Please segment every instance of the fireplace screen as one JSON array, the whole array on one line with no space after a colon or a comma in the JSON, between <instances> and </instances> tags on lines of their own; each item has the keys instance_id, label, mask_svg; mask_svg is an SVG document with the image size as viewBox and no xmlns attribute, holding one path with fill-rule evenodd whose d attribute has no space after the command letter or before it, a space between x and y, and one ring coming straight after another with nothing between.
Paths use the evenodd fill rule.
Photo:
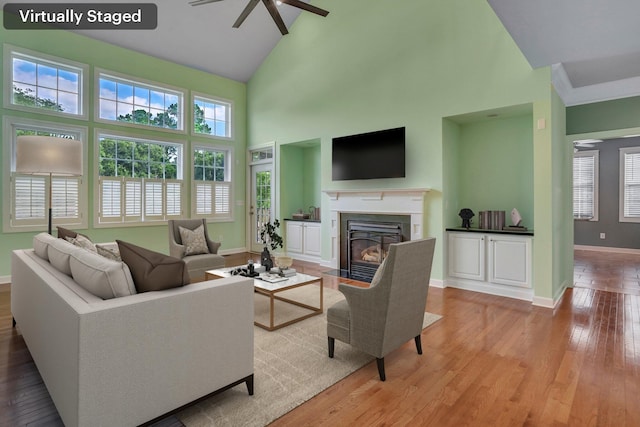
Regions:
<instances>
[{"instance_id":1,"label":"fireplace screen","mask_svg":"<svg viewBox=\"0 0 640 427\"><path fill-rule=\"evenodd\" d=\"M371 222L349 221L347 228L348 236L348 269L350 277L357 280L371 281L377 269L385 258L390 244L397 243L402 241L402 224Z\"/></svg>"}]
</instances>

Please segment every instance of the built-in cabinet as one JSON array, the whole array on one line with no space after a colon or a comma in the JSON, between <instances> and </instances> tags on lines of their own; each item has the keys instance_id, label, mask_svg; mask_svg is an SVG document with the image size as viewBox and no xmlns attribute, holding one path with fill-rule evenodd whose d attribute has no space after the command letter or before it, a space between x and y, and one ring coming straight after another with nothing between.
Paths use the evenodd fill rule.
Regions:
<instances>
[{"instance_id":1,"label":"built-in cabinet","mask_svg":"<svg viewBox=\"0 0 640 427\"><path fill-rule=\"evenodd\" d=\"M532 236L525 235L460 231L447 231L447 286L522 299L531 301L533 297L532 284Z\"/></svg>"},{"instance_id":2,"label":"built-in cabinet","mask_svg":"<svg viewBox=\"0 0 640 427\"><path fill-rule=\"evenodd\" d=\"M312 222L288 220L286 223L286 250L288 255L296 259L298 259L318 262L321 256L321 224L318 222Z\"/></svg>"}]
</instances>

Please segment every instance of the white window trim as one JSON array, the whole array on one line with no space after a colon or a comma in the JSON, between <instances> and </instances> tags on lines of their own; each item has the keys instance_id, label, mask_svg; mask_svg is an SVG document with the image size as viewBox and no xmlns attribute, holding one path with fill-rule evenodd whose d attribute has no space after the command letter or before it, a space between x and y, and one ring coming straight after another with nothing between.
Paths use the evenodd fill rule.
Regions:
<instances>
[{"instance_id":1,"label":"white window trim","mask_svg":"<svg viewBox=\"0 0 640 427\"><path fill-rule=\"evenodd\" d=\"M3 66L5 71L3 84L4 92L4 99L3 104L5 108L33 113L85 120L88 120L89 92L89 66L86 64L54 56L39 52L8 44L4 44ZM77 69L81 71L79 89L80 102L78 106L80 110L79 114L68 113L45 109L13 104L13 71L12 58L14 53L34 58L43 62L50 62L52 65Z\"/></svg>"},{"instance_id":2,"label":"white window trim","mask_svg":"<svg viewBox=\"0 0 640 427\"><path fill-rule=\"evenodd\" d=\"M233 169L232 168L234 156L234 148L229 146L202 144L194 143L190 150L189 177L191 181L191 218L206 218L210 222L229 222L234 220L234 211L233 207L234 203ZM225 172L225 181L196 181L194 178L194 150L201 149L213 151L223 151L227 153L226 156L227 166ZM213 192L216 186L227 187L229 192L229 212L224 214L217 214L213 212L207 215L197 214L197 185L204 185L211 185ZM214 193L211 197L215 197Z\"/></svg>"},{"instance_id":3,"label":"white window trim","mask_svg":"<svg viewBox=\"0 0 640 427\"><path fill-rule=\"evenodd\" d=\"M12 226L12 213L13 203L11 199L13 192L11 188L12 172L15 166L15 137L16 128L27 128L46 131L59 131L63 133L75 133L83 143L83 175L80 179L78 208L80 213L80 219L71 221L53 219L53 226L61 225L83 229L88 228L88 186L87 182L88 166L88 127L62 124L54 122L8 116L4 116L3 121L3 150L2 197L3 233L38 231L47 231L47 222L46 218L40 224Z\"/></svg>"},{"instance_id":4,"label":"white window trim","mask_svg":"<svg viewBox=\"0 0 640 427\"><path fill-rule=\"evenodd\" d=\"M574 157L594 157L594 216L586 221L597 222L599 219L599 150L585 150L574 153ZM574 220L579 221L583 221L586 219L576 218L574 216Z\"/></svg>"},{"instance_id":5,"label":"white window trim","mask_svg":"<svg viewBox=\"0 0 640 427\"><path fill-rule=\"evenodd\" d=\"M186 134L186 122L189 115L185 108L185 100L187 97L187 90L164 83L152 81L147 79L132 76L96 67L94 73L94 119L96 122L119 126L179 134ZM182 115L181 120L181 128L177 129L164 128L158 127L105 119L100 118L100 79L102 76L126 81L134 84L138 84L156 88L168 92L174 92L180 96L180 111ZM188 110L192 110L191 106Z\"/></svg>"},{"instance_id":6,"label":"white window trim","mask_svg":"<svg viewBox=\"0 0 640 427\"><path fill-rule=\"evenodd\" d=\"M156 226L160 223L164 222L168 219L176 219L185 218L185 207L188 196L186 190L188 182L184 171L190 169L185 166L185 150L187 150L188 145L182 142L170 139L135 135L129 133L113 131L104 129L94 129L94 161L93 168L94 172L93 181L94 202L93 205L94 209L93 226L97 228ZM166 218L151 218L142 220L142 215L136 218L128 217L122 211L120 217L108 219L101 218L101 211L100 187L102 179L118 181L125 181L129 179L128 177L100 177L99 174L99 149L100 137L108 136L116 138L123 138L142 142L157 143L163 143L177 145L182 147L181 151L178 155L178 175L183 177L176 180L170 179L164 180L168 183L174 183L179 182L182 186L181 209L180 215L166 215ZM154 178L141 179L143 186L145 181L158 181ZM124 210L124 203L120 203L123 210ZM131 178L131 180L139 180L136 178ZM124 197L124 192L120 197ZM144 201L142 208L144 210Z\"/></svg>"},{"instance_id":7,"label":"white window trim","mask_svg":"<svg viewBox=\"0 0 640 427\"><path fill-rule=\"evenodd\" d=\"M195 136L217 140L232 141L234 140L234 105L233 101L224 98L216 97L207 94L191 91L191 102L189 110L190 112L189 125L191 134ZM195 127L195 110L194 106L196 97L201 98L214 103L224 104L228 104L228 113L229 135L228 137L222 137L215 135L200 133L195 132L194 125Z\"/></svg>"},{"instance_id":8,"label":"white window trim","mask_svg":"<svg viewBox=\"0 0 640 427\"><path fill-rule=\"evenodd\" d=\"M631 154L640 153L640 147L624 147L619 149L619 222L632 223L636 223L640 222L640 217L628 217L624 216L625 174L625 162L624 160L625 154Z\"/></svg>"}]
</instances>

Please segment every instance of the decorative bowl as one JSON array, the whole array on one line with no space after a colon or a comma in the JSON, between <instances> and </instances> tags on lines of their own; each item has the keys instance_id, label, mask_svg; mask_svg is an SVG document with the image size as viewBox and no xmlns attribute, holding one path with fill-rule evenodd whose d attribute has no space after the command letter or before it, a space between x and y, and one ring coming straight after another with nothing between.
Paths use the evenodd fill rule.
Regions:
<instances>
[{"instance_id":1,"label":"decorative bowl","mask_svg":"<svg viewBox=\"0 0 640 427\"><path fill-rule=\"evenodd\" d=\"M289 268L292 265L293 261L292 257L288 256L276 256L275 258L275 262L276 266L282 270Z\"/></svg>"}]
</instances>

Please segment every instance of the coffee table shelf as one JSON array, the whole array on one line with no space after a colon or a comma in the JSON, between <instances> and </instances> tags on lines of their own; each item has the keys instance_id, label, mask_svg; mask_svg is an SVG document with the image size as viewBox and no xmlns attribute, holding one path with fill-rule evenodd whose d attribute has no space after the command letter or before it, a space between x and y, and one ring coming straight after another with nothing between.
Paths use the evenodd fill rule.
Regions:
<instances>
[{"instance_id":1,"label":"coffee table shelf","mask_svg":"<svg viewBox=\"0 0 640 427\"><path fill-rule=\"evenodd\" d=\"M272 283L257 278L253 278L254 284L254 291L269 298L269 324L264 324L254 320L255 325L264 329L271 331L282 328L310 317L318 315L323 313L323 278L300 273L296 273L296 275L289 277L283 281ZM277 294L293 289L304 286L316 284L319 284L319 302L318 306L311 305L289 298L284 297ZM294 318L280 323L275 324L275 300L301 307L311 312ZM231 277L231 271L238 267L236 267L230 267L226 268L206 271L205 276L206 280L210 280L218 278Z\"/></svg>"}]
</instances>

